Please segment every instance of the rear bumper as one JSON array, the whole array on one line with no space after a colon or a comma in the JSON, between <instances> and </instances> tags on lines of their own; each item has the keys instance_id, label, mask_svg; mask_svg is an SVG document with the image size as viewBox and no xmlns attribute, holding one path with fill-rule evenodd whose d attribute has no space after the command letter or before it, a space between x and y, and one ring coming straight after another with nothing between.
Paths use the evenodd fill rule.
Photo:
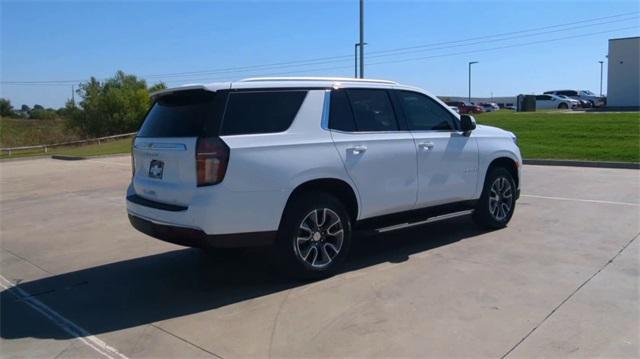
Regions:
<instances>
[{"instance_id":1,"label":"rear bumper","mask_svg":"<svg viewBox=\"0 0 640 359\"><path fill-rule=\"evenodd\" d=\"M277 231L255 232L210 235L199 229L178 226L158 223L140 217L129 213L128 217L132 226L141 232L155 238L168 242L189 247L208 248L232 248L270 246L275 240Z\"/></svg>"}]
</instances>

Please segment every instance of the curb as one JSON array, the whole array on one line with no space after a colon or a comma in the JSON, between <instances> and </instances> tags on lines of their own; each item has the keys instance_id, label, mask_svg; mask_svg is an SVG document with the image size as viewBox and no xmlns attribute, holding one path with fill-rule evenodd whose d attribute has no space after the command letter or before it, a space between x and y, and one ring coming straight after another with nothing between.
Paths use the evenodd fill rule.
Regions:
<instances>
[{"instance_id":1,"label":"curb","mask_svg":"<svg viewBox=\"0 0 640 359\"><path fill-rule=\"evenodd\" d=\"M81 160L87 159L85 158L87 157L73 156L56 155L52 155L51 158L53 159L70 161Z\"/></svg>"},{"instance_id":2,"label":"curb","mask_svg":"<svg viewBox=\"0 0 640 359\"><path fill-rule=\"evenodd\" d=\"M523 162L526 165L560 166L581 167L603 168L622 169L640 169L640 163L636 162L616 162L594 161L566 160L538 159L524 159Z\"/></svg>"}]
</instances>

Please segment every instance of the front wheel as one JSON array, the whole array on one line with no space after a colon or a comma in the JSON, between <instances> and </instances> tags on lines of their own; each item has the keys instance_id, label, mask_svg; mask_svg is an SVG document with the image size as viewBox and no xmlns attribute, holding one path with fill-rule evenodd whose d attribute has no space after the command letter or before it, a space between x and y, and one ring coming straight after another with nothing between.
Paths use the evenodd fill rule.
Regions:
<instances>
[{"instance_id":1,"label":"front wheel","mask_svg":"<svg viewBox=\"0 0 640 359\"><path fill-rule=\"evenodd\" d=\"M510 220L514 212L516 202L515 198L516 190L515 180L510 172L504 168L498 167L490 170L486 178L482 194L474 212L473 219L480 225L492 229L497 229L505 227Z\"/></svg>"},{"instance_id":2,"label":"front wheel","mask_svg":"<svg viewBox=\"0 0 640 359\"><path fill-rule=\"evenodd\" d=\"M559 103L558 109L566 109L564 110L568 109L568 105L565 103L561 103L560 105Z\"/></svg>"},{"instance_id":3,"label":"front wheel","mask_svg":"<svg viewBox=\"0 0 640 359\"><path fill-rule=\"evenodd\" d=\"M304 279L314 279L326 277L333 275L346 258L351 241L351 222L348 214L341 202L330 194L319 192L306 194L293 198L285 210L275 246L274 258L279 269L288 276Z\"/></svg>"}]
</instances>

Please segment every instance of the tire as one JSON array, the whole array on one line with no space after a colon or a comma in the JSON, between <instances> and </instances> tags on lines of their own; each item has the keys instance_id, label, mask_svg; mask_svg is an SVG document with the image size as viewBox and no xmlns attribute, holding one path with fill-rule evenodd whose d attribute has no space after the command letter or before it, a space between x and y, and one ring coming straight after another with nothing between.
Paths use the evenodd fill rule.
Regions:
<instances>
[{"instance_id":1,"label":"tire","mask_svg":"<svg viewBox=\"0 0 640 359\"><path fill-rule=\"evenodd\" d=\"M514 212L516 203L516 186L515 181L511 173L503 167L495 167L490 169L485 180L482 195L476 206L473 216L474 221L479 225L491 229L498 229L506 227Z\"/></svg>"},{"instance_id":2,"label":"tire","mask_svg":"<svg viewBox=\"0 0 640 359\"><path fill-rule=\"evenodd\" d=\"M300 195L293 199L285 209L272 256L279 271L286 276L301 279L317 279L324 278L334 275L346 258L351 242L351 220L344 206L337 198L330 194L322 192L313 192Z\"/></svg>"},{"instance_id":3,"label":"tire","mask_svg":"<svg viewBox=\"0 0 640 359\"><path fill-rule=\"evenodd\" d=\"M566 109L564 110L568 109L568 105L565 103L561 103L558 105L558 109Z\"/></svg>"}]
</instances>

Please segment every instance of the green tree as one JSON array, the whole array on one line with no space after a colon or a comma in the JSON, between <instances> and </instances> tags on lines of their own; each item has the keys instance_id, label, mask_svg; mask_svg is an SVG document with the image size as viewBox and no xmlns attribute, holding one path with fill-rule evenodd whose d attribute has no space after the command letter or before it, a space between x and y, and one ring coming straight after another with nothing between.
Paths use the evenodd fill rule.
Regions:
<instances>
[{"instance_id":1,"label":"green tree","mask_svg":"<svg viewBox=\"0 0 640 359\"><path fill-rule=\"evenodd\" d=\"M156 91L166 87L162 82L148 88L145 81L138 78L134 75L126 74L122 71L118 71L115 76L102 82L92 77L89 81L80 84L77 92L80 97L79 108L74 109L75 105L67 104L66 108L69 113L68 123L70 127L78 130L86 135L97 137L121 133L132 132L138 130L151 103L149 96L150 90Z\"/></svg>"},{"instance_id":2,"label":"green tree","mask_svg":"<svg viewBox=\"0 0 640 359\"><path fill-rule=\"evenodd\" d=\"M10 100L2 98L0 98L0 116L6 117L10 117L15 116L15 113L11 104Z\"/></svg>"}]
</instances>

